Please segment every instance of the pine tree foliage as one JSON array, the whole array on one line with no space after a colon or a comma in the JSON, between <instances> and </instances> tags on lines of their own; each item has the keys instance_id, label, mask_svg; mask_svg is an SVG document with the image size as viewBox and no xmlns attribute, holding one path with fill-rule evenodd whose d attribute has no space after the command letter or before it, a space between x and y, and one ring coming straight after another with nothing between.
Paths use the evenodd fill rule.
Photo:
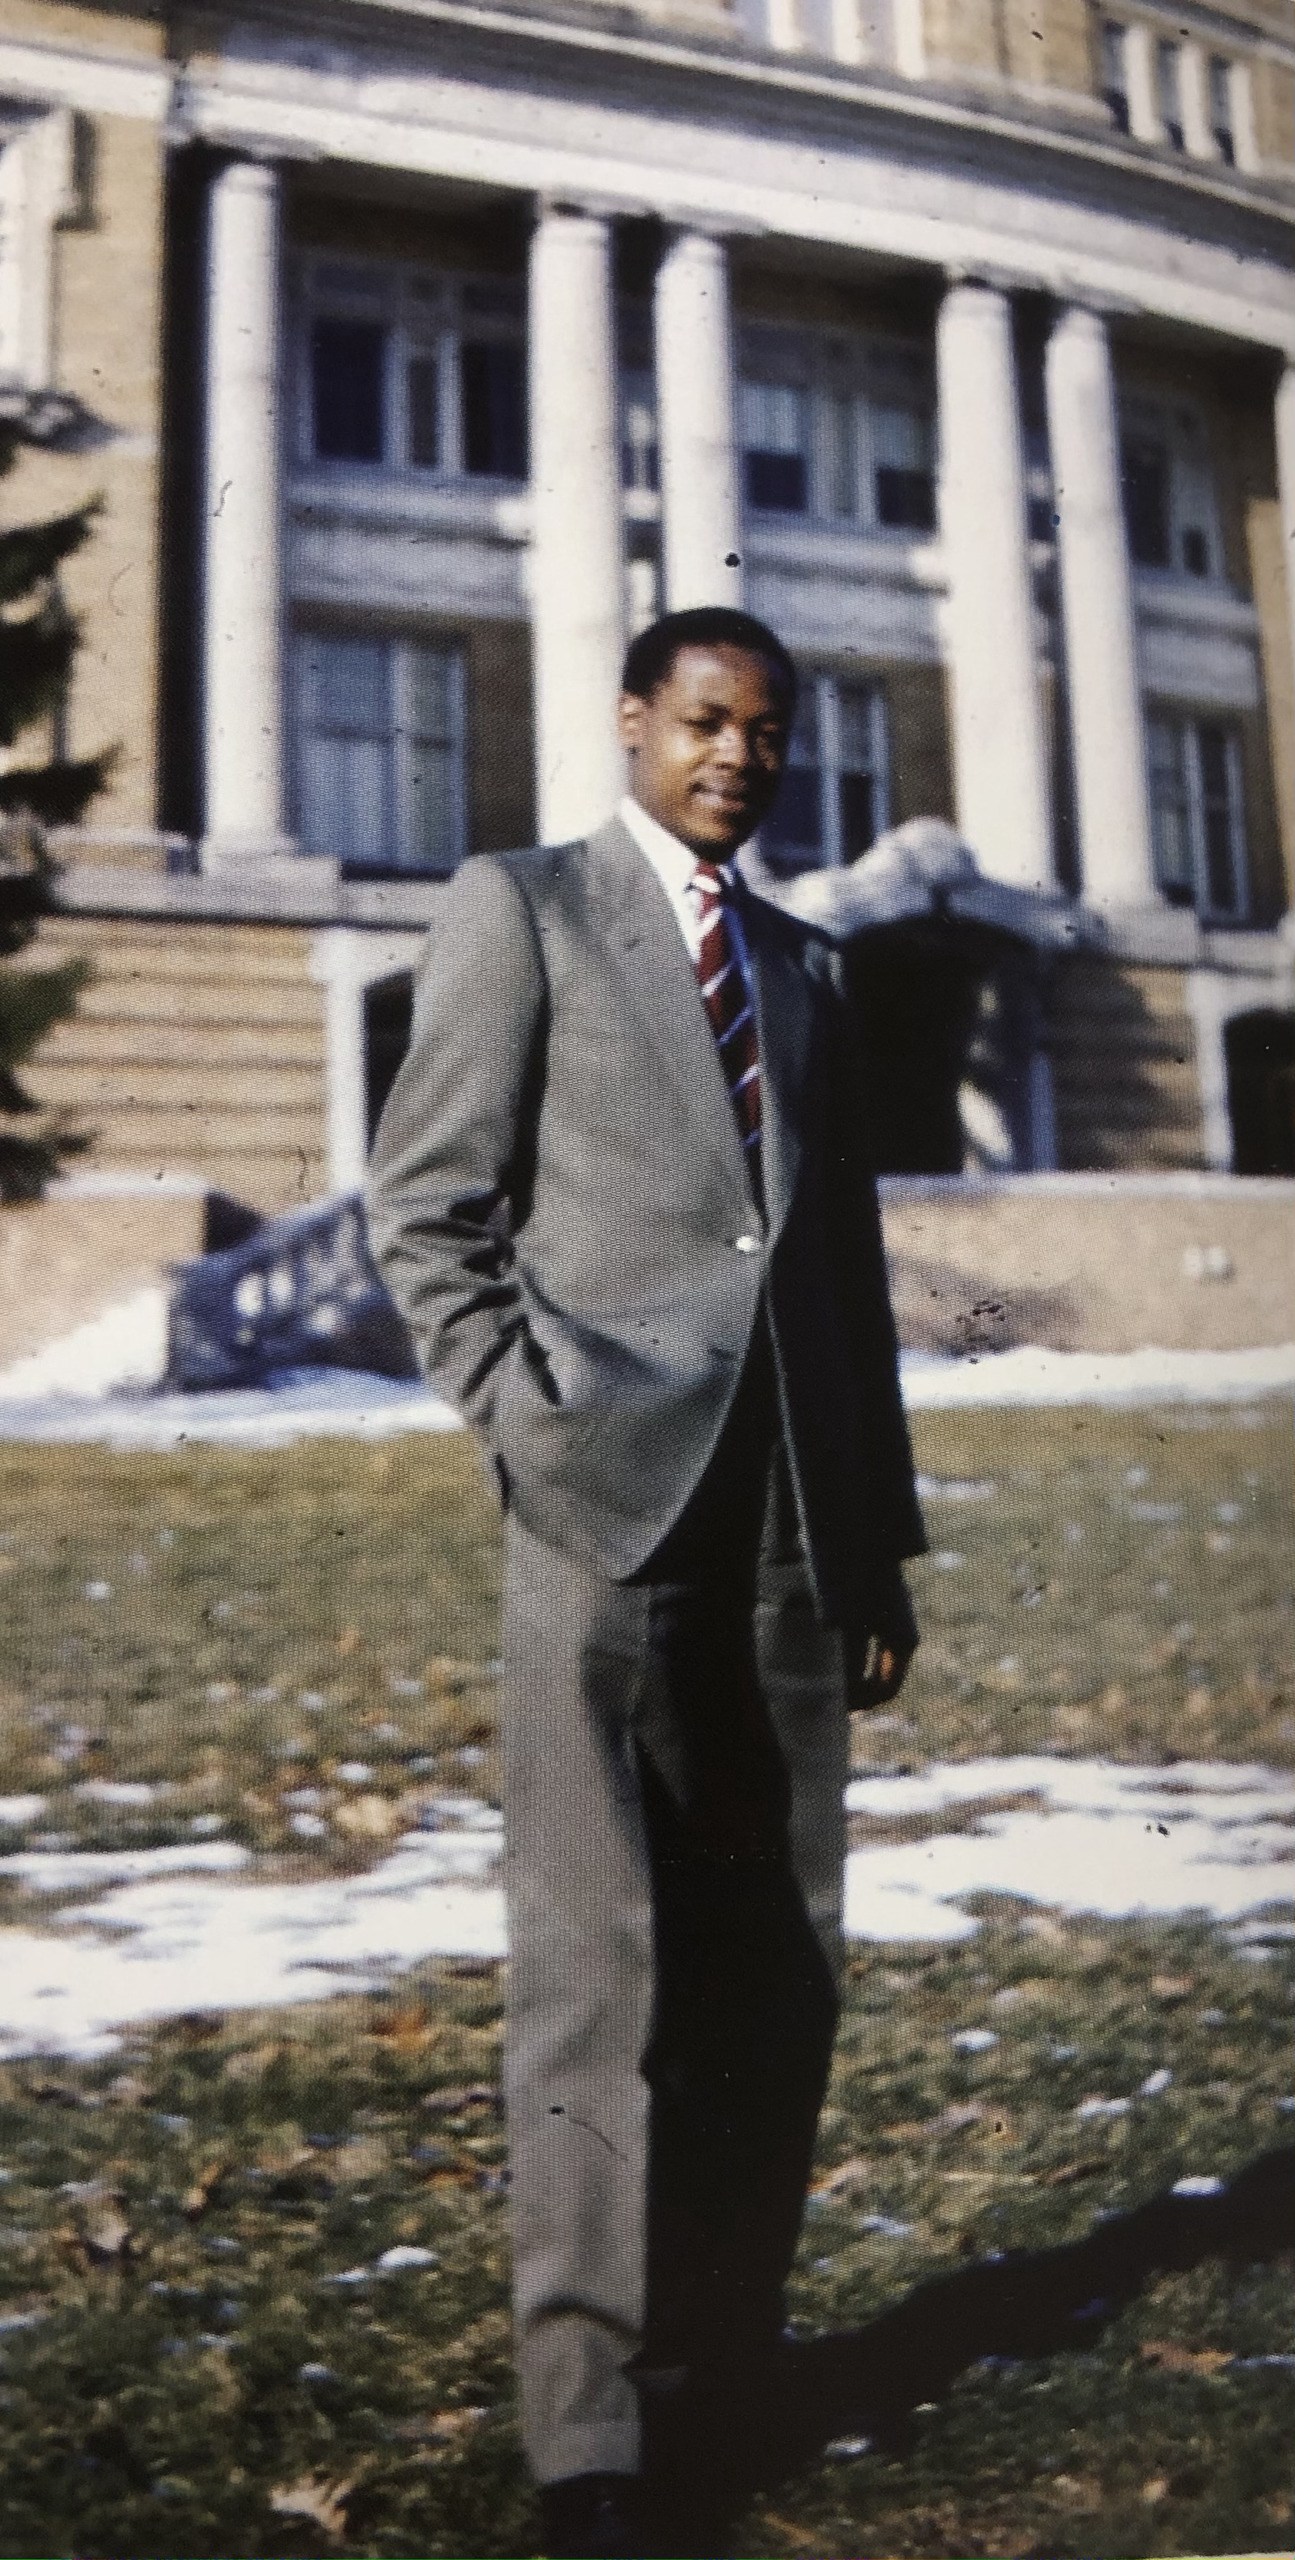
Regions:
<instances>
[{"instance_id":1,"label":"pine tree foliage","mask_svg":"<svg viewBox=\"0 0 1295 2560\"><path fill-rule=\"evenodd\" d=\"M0 768L0 1203L34 1200L63 1163L90 1143L64 1113L44 1111L25 1087L19 1071L52 1027L70 1015L91 970L79 958L45 968L22 959L54 901L55 865L42 834L45 826L75 823L105 778L108 758L9 762L7 754ZM55 706L66 683L77 645L77 628L57 589L57 568L88 538L95 510L94 504L52 521L0 530L0 750L11 750L35 721ZM13 466L18 438L11 432L0 435L0 479Z\"/></svg>"}]
</instances>

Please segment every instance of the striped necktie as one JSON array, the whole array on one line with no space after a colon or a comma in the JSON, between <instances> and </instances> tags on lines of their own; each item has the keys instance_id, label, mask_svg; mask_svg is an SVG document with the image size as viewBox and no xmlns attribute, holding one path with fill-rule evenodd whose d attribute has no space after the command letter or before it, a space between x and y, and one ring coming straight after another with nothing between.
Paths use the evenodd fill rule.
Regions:
<instances>
[{"instance_id":1,"label":"striped necktie","mask_svg":"<svg viewBox=\"0 0 1295 2560\"><path fill-rule=\"evenodd\" d=\"M696 892L700 940L696 970L704 1005L720 1055L757 1199L760 1191L760 1158L762 1111L759 1051L755 1019L726 910L725 884L716 867L698 860L690 883Z\"/></svg>"}]
</instances>

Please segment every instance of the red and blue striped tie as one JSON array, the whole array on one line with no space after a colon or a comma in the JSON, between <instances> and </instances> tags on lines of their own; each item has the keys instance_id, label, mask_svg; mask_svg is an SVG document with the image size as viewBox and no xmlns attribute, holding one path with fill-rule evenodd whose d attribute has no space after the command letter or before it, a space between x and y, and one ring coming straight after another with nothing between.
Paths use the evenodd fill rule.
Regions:
<instances>
[{"instance_id":1,"label":"red and blue striped tie","mask_svg":"<svg viewBox=\"0 0 1295 2560\"><path fill-rule=\"evenodd\" d=\"M727 916L725 883L716 867L699 860L691 878L696 893L700 940L696 969L704 1005L720 1055L755 1193L759 1197L762 1114L760 1063L755 1017Z\"/></svg>"}]
</instances>

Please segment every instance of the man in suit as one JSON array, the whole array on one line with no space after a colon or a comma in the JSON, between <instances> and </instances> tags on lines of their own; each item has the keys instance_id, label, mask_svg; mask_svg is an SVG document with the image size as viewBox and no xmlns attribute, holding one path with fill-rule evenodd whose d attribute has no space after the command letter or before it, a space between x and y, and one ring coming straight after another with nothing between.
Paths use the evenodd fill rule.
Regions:
<instances>
[{"instance_id":1,"label":"man in suit","mask_svg":"<svg viewBox=\"0 0 1295 2560\"><path fill-rule=\"evenodd\" d=\"M770 810L786 757L797 680L786 650L752 618L719 607L665 617L630 646L620 714L633 787L617 816L583 842L469 860L446 891L419 978L411 1046L378 1131L368 1199L374 1250L430 1375L480 1433L506 1510L502 1707L510 1942L506 2051L521 2417L549 2554L715 2553L753 2484L786 2389L782 2293L798 2230L836 2019L848 1709L894 1695L916 1642L900 1561L921 1547L854 1040L833 948L753 892L731 860Z\"/></svg>"}]
</instances>

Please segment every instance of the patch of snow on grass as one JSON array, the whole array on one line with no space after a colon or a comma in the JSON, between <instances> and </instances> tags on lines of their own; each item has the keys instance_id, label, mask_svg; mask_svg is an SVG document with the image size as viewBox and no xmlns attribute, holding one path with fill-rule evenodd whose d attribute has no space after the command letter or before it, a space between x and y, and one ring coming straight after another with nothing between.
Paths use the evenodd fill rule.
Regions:
<instances>
[{"instance_id":1,"label":"patch of snow on grass","mask_svg":"<svg viewBox=\"0 0 1295 2560\"><path fill-rule=\"evenodd\" d=\"M0 1402L21 1403L60 1397L96 1398L127 1389L138 1391L156 1386L164 1374L167 1351L167 1291L153 1285L112 1306L49 1345L14 1362L0 1374Z\"/></svg>"}]
</instances>

